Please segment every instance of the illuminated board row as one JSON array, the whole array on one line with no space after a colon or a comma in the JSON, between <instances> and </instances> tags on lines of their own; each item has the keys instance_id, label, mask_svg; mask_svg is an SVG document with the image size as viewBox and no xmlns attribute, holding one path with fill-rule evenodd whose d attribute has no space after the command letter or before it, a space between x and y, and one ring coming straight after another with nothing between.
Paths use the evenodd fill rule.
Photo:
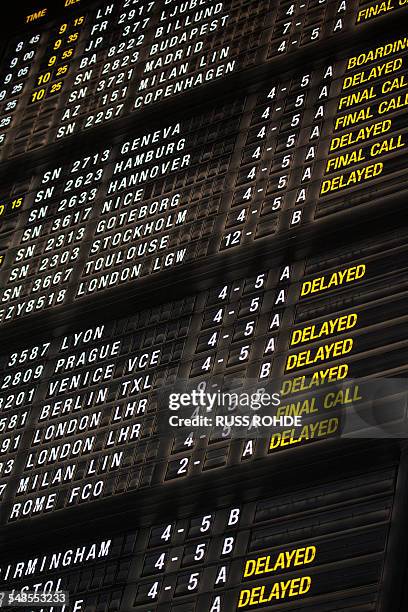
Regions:
<instances>
[{"instance_id":1,"label":"illuminated board row","mask_svg":"<svg viewBox=\"0 0 408 612\"><path fill-rule=\"evenodd\" d=\"M350 406L358 406L361 419L355 432L371 432L372 422L363 417L372 406L360 382L363 376L393 376L405 369L406 333L407 248L405 235L390 235L379 244L373 240L358 245L357 254L335 251L324 258L290 263L233 281L216 285L213 289L119 320L91 326L19 349L1 358L0 409L1 492L3 501L2 521L14 521L183 478L245 462L340 436L349 423ZM262 436L233 437L228 424L220 430L210 427L207 434L174 428L163 431L162 425L169 420L169 406L160 395L164 388L170 389L182 381L196 381L208 392L217 378L239 390L247 380L259 387L280 380L281 404L273 410L277 417L300 416L304 419L300 431L288 426L284 431L267 429ZM404 409L396 389L389 393L387 389L373 405L377 423L404 423Z\"/></svg>"},{"instance_id":2,"label":"illuminated board row","mask_svg":"<svg viewBox=\"0 0 408 612\"><path fill-rule=\"evenodd\" d=\"M47 8L27 17L26 28L10 44L2 65L0 100L0 143L3 147L3 155L9 157L107 122L221 79L254 65L269 61L275 62L287 53L357 29L360 25L399 9L407 9L402 0L370 4L347 0L283 0L277 4L267 0L253 3L247 0L202 0L162 6L160 2L133 3L127 0L115 3L107 1L84 6L79 2L67 6L60 19L49 23Z\"/></svg>"},{"instance_id":3,"label":"illuminated board row","mask_svg":"<svg viewBox=\"0 0 408 612\"><path fill-rule=\"evenodd\" d=\"M206 503L200 512L195 509L187 514L175 504L159 524L150 517L142 528L128 533L112 529L112 521L99 537L82 539L72 536L70 542L18 558L10 556L0 562L0 584L3 589L23 589L34 591L67 590L70 594L71 611L141 610L181 612L227 612L284 606L289 610L298 610L300 605L312 605L316 612L338 610L336 599L341 598L343 611L349 611L359 604L366 610L375 611L378 601L395 485L395 471L391 469L340 479L288 493L257 495L256 501L220 507Z\"/></svg>"}]
</instances>

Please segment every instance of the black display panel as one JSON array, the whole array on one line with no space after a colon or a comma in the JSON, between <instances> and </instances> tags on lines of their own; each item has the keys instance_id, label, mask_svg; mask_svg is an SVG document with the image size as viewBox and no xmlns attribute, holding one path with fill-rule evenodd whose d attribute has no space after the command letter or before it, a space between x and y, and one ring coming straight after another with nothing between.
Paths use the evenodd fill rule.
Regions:
<instances>
[{"instance_id":1,"label":"black display panel","mask_svg":"<svg viewBox=\"0 0 408 612\"><path fill-rule=\"evenodd\" d=\"M394 612L406 609L407 523L407 335L408 231L405 225L408 79L405 1L304 0L161 0L59 0L52 3L19 2L2 26L0 69L0 606L9 610L83 612L231 612L235 611ZM210 403L223 392L238 397L261 391L280 397L265 408L228 407L226 418L191 400L206 397ZM258 425L245 425L248 412L259 414ZM62 592L70 601L57 605Z\"/></svg>"}]
</instances>

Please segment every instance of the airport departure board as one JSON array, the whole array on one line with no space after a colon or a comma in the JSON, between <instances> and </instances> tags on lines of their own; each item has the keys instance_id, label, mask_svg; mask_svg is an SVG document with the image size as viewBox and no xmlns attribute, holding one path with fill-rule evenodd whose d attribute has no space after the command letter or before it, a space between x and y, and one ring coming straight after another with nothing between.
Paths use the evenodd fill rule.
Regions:
<instances>
[{"instance_id":1,"label":"airport departure board","mask_svg":"<svg viewBox=\"0 0 408 612\"><path fill-rule=\"evenodd\" d=\"M10 611L77 612L404 612L408 607L408 400L408 228L407 224L408 70L407 1L395 0L22 0L3 18L0 63L0 608Z\"/></svg>"}]
</instances>

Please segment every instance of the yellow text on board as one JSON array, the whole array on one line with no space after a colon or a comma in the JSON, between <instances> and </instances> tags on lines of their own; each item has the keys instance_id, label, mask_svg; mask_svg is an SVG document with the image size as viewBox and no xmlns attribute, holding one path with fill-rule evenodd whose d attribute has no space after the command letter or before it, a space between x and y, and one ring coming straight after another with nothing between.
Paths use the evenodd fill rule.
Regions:
<instances>
[{"instance_id":1,"label":"yellow text on board","mask_svg":"<svg viewBox=\"0 0 408 612\"><path fill-rule=\"evenodd\" d=\"M258 575L275 572L279 570L292 568L309 564L315 559L316 553L316 546L309 546L286 551L280 552L275 558L271 555L260 557L256 559L248 559L245 565L243 577L249 577L254 575Z\"/></svg>"},{"instance_id":2,"label":"yellow text on board","mask_svg":"<svg viewBox=\"0 0 408 612\"><path fill-rule=\"evenodd\" d=\"M30 23L37 20L42 18L46 16L47 12L47 7L36 12L26 16L26 23Z\"/></svg>"},{"instance_id":3,"label":"yellow text on board","mask_svg":"<svg viewBox=\"0 0 408 612\"><path fill-rule=\"evenodd\" d=\"M286 581L275 582L271 587L261 586L263 587L254 587L248 590L242 590L239 597L238 608L269 603L278 600L305 595L311 588L311 576L305 576Z\"/></svg>"}]
</instances>

